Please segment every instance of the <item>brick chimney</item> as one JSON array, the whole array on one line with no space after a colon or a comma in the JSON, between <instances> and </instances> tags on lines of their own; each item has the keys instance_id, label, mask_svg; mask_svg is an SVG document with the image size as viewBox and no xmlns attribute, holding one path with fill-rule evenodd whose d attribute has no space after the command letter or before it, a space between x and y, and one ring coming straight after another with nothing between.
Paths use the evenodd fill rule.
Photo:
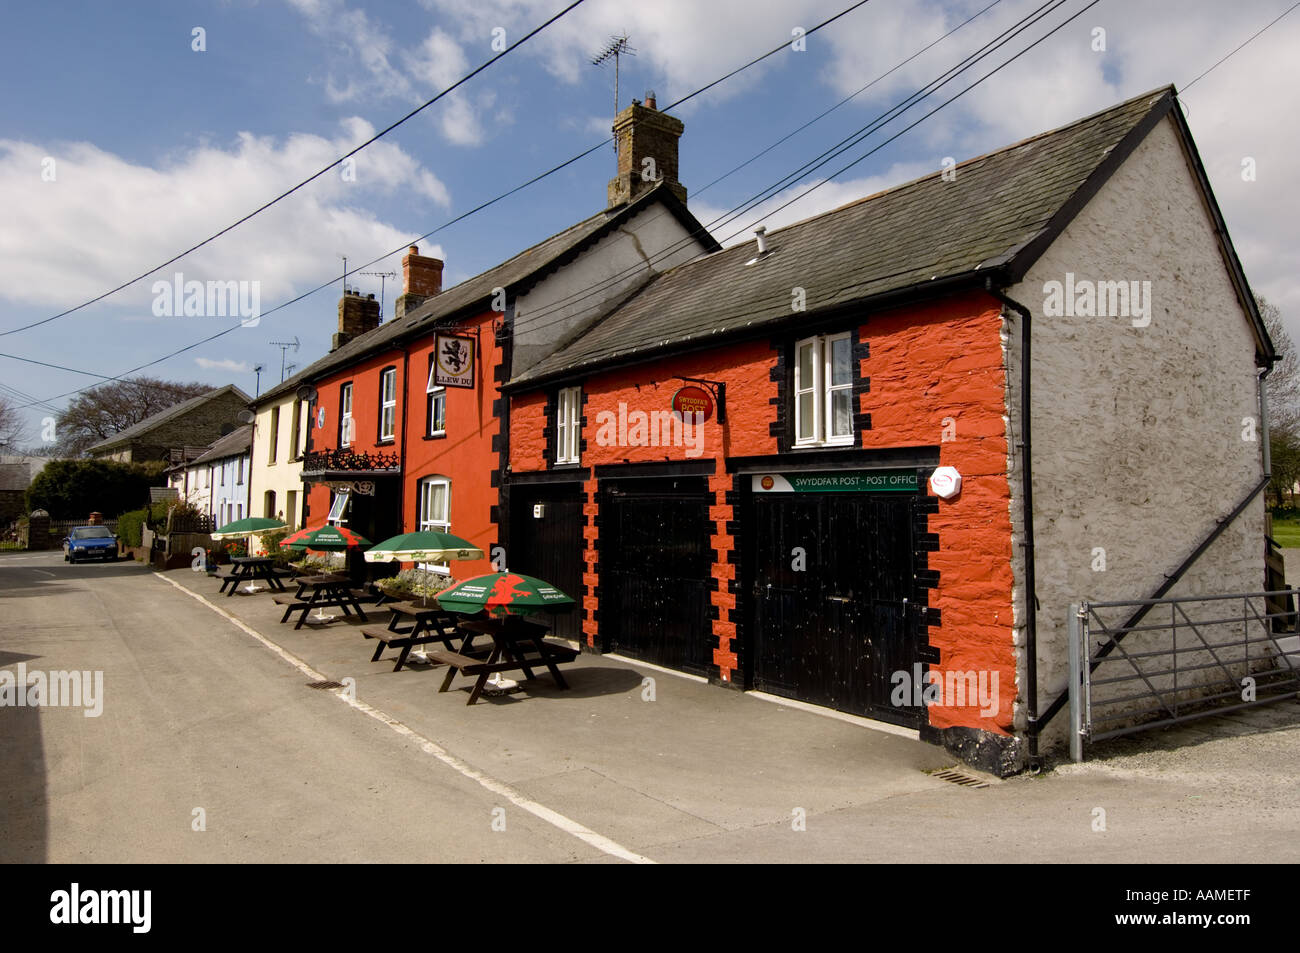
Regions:
<instances>
[{"instance_id":1,"label":"brick chimney","mask_svg":"<svg viewBox=\"0 0 1300 953\"><path fill-rule=\"evenodd\" d=\"M636 100L616 117L613 129L617 150L617 176L609 182L607 190L608 208L613 209L636 200L639 196L662 182L685 203L687 192L678 180L678 141L685 129L682 122L657 110L654 91L647 91L645 104Z\"/></svg>"},{"instance_id":2,"label":"brick chimney","mask_svg":"<svg viewBox=\"0 0 1300 953\"><path fill-rule=\"evenodd\" d=\"M363 297L357 289L346 289L338 304L338 331L333 337L331 351L339 348L349 341L378 327L380 320L380 304L372 293Z\"/></svg>"},{"instance_id":3,"label":"brick chimney","mask_svg":"<svg viewBox=\"0 0 1300 953\"><path fill-rule=\"evenodd\" d=\"M440 293L444 263L439 259L420 255L416 245L411 245L403 259L403 292L396 300L394 306L394 317L400 318L428 299Z\"/></svg>"}]
</instances>

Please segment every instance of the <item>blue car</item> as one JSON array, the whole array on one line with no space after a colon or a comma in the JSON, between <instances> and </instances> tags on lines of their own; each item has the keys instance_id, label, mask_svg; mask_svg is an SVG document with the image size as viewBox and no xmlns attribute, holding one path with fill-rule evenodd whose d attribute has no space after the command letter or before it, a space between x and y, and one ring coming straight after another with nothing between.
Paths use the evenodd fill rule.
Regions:
<instances>
[{"instance_id":1,"label":"blue car","mask_svg":"<svg viewBox=\"0 0 1300 953\"><path fill-rule=\"evenodd\" d=\"M63 544L65 561L74 563L85 559L98 558L110 561L116 560L118 552L117 538L107 527L100 525L88 525L74 528Z\"/></svg>"}]
</instances>

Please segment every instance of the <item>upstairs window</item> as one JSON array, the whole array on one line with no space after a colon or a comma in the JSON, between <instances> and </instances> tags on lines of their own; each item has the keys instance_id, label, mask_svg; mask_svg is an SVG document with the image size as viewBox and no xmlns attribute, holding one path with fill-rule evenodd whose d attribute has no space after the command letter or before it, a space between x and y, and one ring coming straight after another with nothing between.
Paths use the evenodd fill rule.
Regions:
<instances>
[{"instance_id":1,"label":"upstairs window","mask_svg":"<svg viewBox=\"0 0 1300 953\"><path fill-rule=\"evenodd\" d=\"M301 424L301 415L302 401L296 399L293 405L291 420L290 449L290 461L296 460L299 456Z\"/></svg>"},{"instance_id":2,"label":"upstairs window","mask_svg":"<svg viewBox=\"0 0 1300 953\"><path fill-rule=\"evenodd\" d=\"M427 419L426 436L445 436L446 414L446 388L435 383L435 372L436 366L431 354L428 381L426 386L427 400Z\"/></svg>"},{"instance_id":3,"label":"upstairs window","mask_svg":"<svg viewBox=\"0 0 1300 953\"><path fill-rule=\"evenodd\" d=\"M397 398L396 389L396 368L386 368L381 375L380 398L381 409L380 414L379 439L383 441L394 440L395 431Z\"/></svg>"},{"instance_id":4,"label":"upstairs window","mask_svg":"<svg viewBox=\"0 0 1300 953\"><path fill-rule=\"evenodd\" d=\"M795 446L826 446L851 445L853 441L853 381L851 336L845 333L802 339L795 344L794 377L794 400Z\"/></svg>"},{"instance_id":5,"label":"upstairs window","mask_svg":"<svg viewBox=\"0 0 1300 953\"><path fill-rule=\"evenodd\" d=\"M555 427L556 437L556 464L579 464L580 453L581 387L562 388L558 393Z\"/></svg>"},{"instance_id":6,"label":"upstairs window","mask_svg":"<svg viewBox=\"0 0 1300 953\"><path fill-rule=\"evenodd\" d=\"M353 387L352 382L342 385L340 392L340 438L339 443L340 447L347 447L352 444L355 429L352 412L353 402Z\"/></svg>"},{"instance_id":7,"label":"upstairs window","mask_svg":"<svg viewBox=\"0 0 1300 953\"><path fill-rule=\"evenodd\" d=\"M278 444L278 436L280 420L280 408L277 406L272 408L270 416L269 433L268 463L273 464L277 462Z\"/></svg>"}]
</instances>

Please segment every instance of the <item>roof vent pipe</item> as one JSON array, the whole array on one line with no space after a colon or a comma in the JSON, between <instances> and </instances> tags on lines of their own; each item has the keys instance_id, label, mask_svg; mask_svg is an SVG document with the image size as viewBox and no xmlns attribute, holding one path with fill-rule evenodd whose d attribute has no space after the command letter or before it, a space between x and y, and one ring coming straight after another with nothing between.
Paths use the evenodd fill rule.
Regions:
<instances>
[{"instance_id":1,"label":"roof vent pipe","mask_svg":"<svg viewBox=\"0 0 1300 953\"><path fill-rule=\"evenodd\" d=\"M768 248L766 236L766 230L765 226L759 226L754 231L757 242L757 251L760 256L768 254Z\"/></svg>"}]
</instances>

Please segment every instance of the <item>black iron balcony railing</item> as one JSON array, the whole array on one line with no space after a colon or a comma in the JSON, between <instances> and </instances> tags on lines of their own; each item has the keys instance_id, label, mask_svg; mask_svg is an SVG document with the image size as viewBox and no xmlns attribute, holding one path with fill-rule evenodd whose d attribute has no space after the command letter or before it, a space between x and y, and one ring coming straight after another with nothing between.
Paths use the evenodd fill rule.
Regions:
<instances>
[{"instance_id":1,"label":"black iron balcony railing","mask_svg":"<svg viewBox=\"0 0 1300 953\"><path fill-rule=\"evenodd\" d=\"M331 449L307 452L303 459L303 472L356 471L400 471L401 463L399 455L394 452L360 452L347 449Z\"/></svg>"}]
</instances>

